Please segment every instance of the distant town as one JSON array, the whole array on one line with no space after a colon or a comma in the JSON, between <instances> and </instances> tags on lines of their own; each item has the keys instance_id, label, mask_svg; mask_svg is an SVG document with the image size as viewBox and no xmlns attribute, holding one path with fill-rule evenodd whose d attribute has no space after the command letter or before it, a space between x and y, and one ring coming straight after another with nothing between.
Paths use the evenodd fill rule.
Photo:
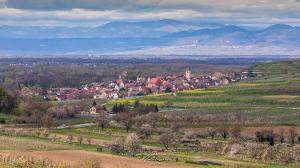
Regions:
<instances>
[{"instance_id":1,"label":"distant town","mask_svg":"<svg viewBox=\"0 0 300 168\"><path fill-rule=\"evenodd\" d=\"M144 96L149 94L170 93L179 91L199 89L203 88L216 87L222 85L227 85L231 83L235 82L243 78L248 74L244 72L242 75L236 72L222 73L224 72L216 72L209 74L194 73L191 68L187 68L182 75L174 75L176 74L153 76L154 77L137 76L135 80L129 80L128 75L126 71L122 72L116 80L107 82L96 83L92 83L83 85L79 88L50 88L43 94L42 88L36 87L22 87L20 91L21 95L29 97L44 96L44 99L55 101L63 101L85 99L106 99L127 98Z\"/></svg>"}]
</instances>

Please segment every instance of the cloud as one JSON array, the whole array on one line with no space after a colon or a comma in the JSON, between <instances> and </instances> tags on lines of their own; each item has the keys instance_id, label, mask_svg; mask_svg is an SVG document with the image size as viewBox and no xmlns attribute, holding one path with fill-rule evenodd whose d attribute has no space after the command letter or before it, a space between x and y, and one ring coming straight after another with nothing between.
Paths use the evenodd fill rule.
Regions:
<instances>
[{"instance_id":1,"label":"cloud","mask_svg":"<svg viewBox=\"0 0 300 168\"><path fill-rule=\"evenodd\" d=\"M24 9L37 10L67 10L76 8L85 9L104 10L108 10L126 7L128 5L133 1L135 0L120 0L122 1L116 0L111 0L107 1L99 0L101 1L95 0L20 0L6 0L5 5L10 8Z\"/></svg>"},{"instance_id":2,"label":"cloud","mask_svg":"<svg viewBox=\"0 0 300 168\"><path fill-rule=\"evenodd\" d=\"M87 23L97 23L115 20L148 20L168 18L171 19L200 21L216 21L224 23L245 24L272 24L276 23L299 24L300 12L300 0L225 0L140 0L0 0L0 24L5 22L10 23L16 22L16 24L23 22L33 24L37 21L36 23L46 23L61 22L65 24L68 22L82 22L83 25Z\"/></svg>"}]
</instances>

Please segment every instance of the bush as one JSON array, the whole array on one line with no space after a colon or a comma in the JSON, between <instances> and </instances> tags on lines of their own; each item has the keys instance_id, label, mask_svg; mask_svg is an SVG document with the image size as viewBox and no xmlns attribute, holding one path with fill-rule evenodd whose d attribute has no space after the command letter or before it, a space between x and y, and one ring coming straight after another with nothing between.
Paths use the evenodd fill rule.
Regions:
<instances>
[{"instance_id":1,"label":"bush","mask_svg":"<svg viewBox=\"0 0 300 168\"><path fill-rule=\"evenodd\" d=\"M96 159L87 159L89 160L85 160L81 162L78 166L75 167L77 168L103 168L101 165L101 161Z\"/></svg>"},{"instance_id":2,"label":"bush","mask_svg":"<svg viewBox=\"0 0 300 168\"><path fill-rule=\"evenodd\" d=\"M6 122L7 121L3 118L0 118L0 124L5 124Z\"/></svg>"},{"instance_id":3,"label":"bush","mask_svg":"<svg viewBox=\"0 0 300 168\"><path fill-rule=\"evenodd\" d=\"M0 155L0 167L7 168L14 168L12 167L21 168L42 168L46 167L56 168L66 168L68 167L64 164L55 163L51 161L46 159L40 160L23 156L4 156ZM99 167L95 167L95 168L98 168ZM94 167L90 167L93 168L94 168Z\"/></svg>"}]
</instances>

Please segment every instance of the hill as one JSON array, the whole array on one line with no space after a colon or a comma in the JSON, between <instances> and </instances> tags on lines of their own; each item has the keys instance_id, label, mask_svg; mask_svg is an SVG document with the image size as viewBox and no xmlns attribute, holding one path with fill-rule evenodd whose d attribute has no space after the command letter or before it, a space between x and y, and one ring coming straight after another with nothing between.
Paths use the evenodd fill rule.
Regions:
<instances>
[{"instance_id":1,"label":"hill","mask_svg":"<svg viewBox=\"0 0 300 168\"><path fill-rule=\"evenodd\" d=\"M250 68L249 72L260 72L259 77L249 78L241 81L237 83L233 83L227 86L188 91L179 92L175 95L169 94L153 95L129 100L125 99L113 100L111 104L128 102L132 103L137 100L146 104L156 104L160 105L162 113L171 121L175 120L179 122L183 121L189 127L213 126L220 125L230 125L237 121L241 124L247 126L253 127L292 125L300 125L299 119L300 99L300 69L299 65L300 61L288 61L286 62L281 62L261 64ZM171 104L171 110L164 107L166 103Z\"/></svg>"}]
</instances>

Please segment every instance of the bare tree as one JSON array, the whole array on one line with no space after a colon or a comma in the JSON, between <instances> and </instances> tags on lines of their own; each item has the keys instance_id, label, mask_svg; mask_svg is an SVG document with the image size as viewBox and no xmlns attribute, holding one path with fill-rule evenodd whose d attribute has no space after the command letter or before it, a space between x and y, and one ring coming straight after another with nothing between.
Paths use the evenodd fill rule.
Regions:
<instances>
[{"instance_id":1,"label":"bare tree","mask_svg":"<svg viewBox=\"0 0 300 168\"><path fill-rule=\"evenodd\" d=\"M181 124L177 122L175 124L174 122L171 126L171 130L176 133L180 131L181 127Z\"/></svg>"},{"instance_id":2,"label":"bare tree","mask_svg":"<svg viewBox=\"0 0 300 168\"><path fill-rule=\"evenodd\" d=\"M176 137L175 133L169 132L165 132L167 133L163 133L160 137L159 142L164 145L164 147L168 150L170 146L171 146L173 145L176 138Z\"/></svg>"},{"instance_id":3,"label":"bare tree","mask_svg":"<svg viewBox=\"0 0 300 168\"><path fill-rule=\"evenodd\" d=\"M125 146L126 148L132 156L136 156L134 155L141 150L141 143L142 143L138 136L134 133L130 134L129 134L125 140Z\"/></svg>"},{"instance_id":4,"label":"bare tree","mask_svg":"<svg viewBox=\"0 0 300 168\"><path fill-rule=\"evenodd\" d=\"M102 128L102 130L107 127L109 122L108 123L108 118L106 114L102 113L101 113L99 114L98 114L95 120L95 123L98 128Z\"/></svg>"},{"instance_id":5,"label":"bare tree","mask_svg":"<svg viewBox=\"0 0 300 168\"><path fill-rule=\"evenodd\" d=\"M217 132L222 136L224 140L229 136L229 132L227 128L228 127L223 126L225 127L221 127L217 129Z\"/></svg>"},{"instance_id":6,"label":"bare tree","mask_svg":"<svg viewBox=\"0 0 300 168\"><path fill-rule=\"evenodd\" d=\"M137 129L137 134L138 134L140 138L145 139L150 138L153 132L153 129L151 125L147 124L143 124L140 128Z\"/></svg>"},{"instance_id":7,"label":"bare tree","mask_svg":"<svg viewBox=\"0 0 300 168\"><path fill-rule=\"evenodd\" d=\"M41 125L46 128L50 128L51 127L56 126L56 122L51 114L46 114L48 115L43 116L41 120Z\"/></svg>"},{"instance_id":8,"label":"bare tree","mask_svg":"<svg viewBox=\"0 0 300 168\"><path fill-rule=\"evenodd\" d=\"M211 136L212 139L214 139L214 137L215 137L217 133L216 129L215 129L211 127L207 129L207 132L209 136Z\"/></svg>"},{"instance_id":9,"label":"bare tree","mask_svg":"<svg viewBox=\"0 0 300 168\"><path fill-rule=\"evenodd\" d=\"M71 135L68 135L67 139L68 139L69 144L71 144L73 140L73 135L69 134Z\"/></svg>"},{"instance_id":10,"label":"bare tree","mask_svg":"<svg viewBox=\"0 0 300 168\"><path fill-rule=\"evenodd\" d=\"M125 139L122 137L113 137L112 142L109 147L111 148L109 149L113 152L118 153L123 153L125 150Z\"/></svg>"},{"instance_id":11,"label":"bare tree","mask_svg":"<svg viewBox=\"0 0 300 168\"><path fill-rule=\"evenodd\" d=\"M90 145L92 141L91 138L87 138L87 141L89 145Z\"/></svg>"},{"instance_id":12,"label":"bare tree","mask_svg":"<svg viewBox=\"0 0 300 168\"><path fill-rule=\"evenodd\" d=\"M78 139L77 140L80 145L82 144L83 138L84 137L80 136L76 138Z\"/></svg>"},{"instance_id":13,"label":"bare tree","mask_svg":"<svg viewBox=\"0 0 300 168\"><path fill-rule=\"evenodd\" d=\"M280 130L279 136L281 144L282 143L286 142L285 141L285 131L282 127Z\"/></svg>"},{"instance_id":14,"label":"bare tree","mask_svg":"<svg viewBox=\"0 0 300 168\"><path fill-rule=\"evenodd\" d=\"M297 135L294 127L293 127L289 129L289 135L290 141L294 146L295 142L295 139Z\"/></svg>"},{"instance_id":15,"label":"bare tree","mask_svg":"<svg viewBox=\"0 0 300 168\"><path fill-rule=\"evenodd\" d=\"M130 112L122 112L124 113L120 113L118 116L118 120L119 119L121 124L125 127L126 131L129 132L129 131L134 124L135 122L134 118L133 120L134 115L129 113Z\"/></svg>"},{"instance_id":16,"label":"bare tree","mask_svg":"<svg viewBox=\"0 0 300 168\"><path fill-rule=\"evenodd\" d=\"M231 133L234 138L240 138L241 136L241 130L240 126L237 125L235 126L231 129Z\"/></svg>"},{"instance_id":17,"label":"bare tree","mask_svg":"<svg viewBox=\"0 0 300 168\"><path fill-rule=\"evenodd\" d=\"M268 133L268 138L267 138L269 142L270 147L271 146L274 146L275 142L275 138L274 131L273 130L269 130Z\"/></svg>"},{"instance_id":18,"label":"bare tree","mask_svg":"<svg viewBox=\"0 0 300 168\"><path fill-rule=\"evenodd\" d=\"M42 132L44 133L42 133L45 138L48 138L50 134L49 133L46 129L45 131Z\"/></svg>"}]
</instances>

